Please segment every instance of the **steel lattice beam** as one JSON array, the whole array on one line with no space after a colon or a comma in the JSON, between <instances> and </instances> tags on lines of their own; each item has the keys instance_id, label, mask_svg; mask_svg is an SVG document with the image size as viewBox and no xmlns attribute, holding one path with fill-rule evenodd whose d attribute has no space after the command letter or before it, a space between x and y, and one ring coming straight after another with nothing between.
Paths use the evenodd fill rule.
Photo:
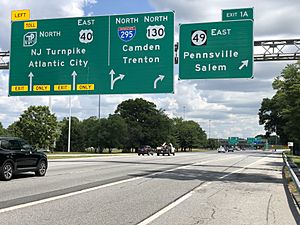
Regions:
<instances>
[{"instance_id":1,"label":"steel lattice beam","mask_svg":"<svg viewBox=\"0 0 300 225\"><path fill-rule=\"evenodd\" d=\"M254 60L257 61L272 61L293 60L300 60L300 39L292 39L288 40L275 40L257 41L254 42L255 50L256 51L260 53L254 54Z\"/></svg>"},{"instance_id":2,"label":"steel lattice beam","mask_svg":"<svg viewBox=\"0 0 300 225\"><path fill-rule=\"evenodd\" d=\"M272 40L258 41L254 41L254 61L275 61L296 60L300 60L300 39L287 39L285 40ZM0 69L9 69L9 50L4 52L0 52ZM178 42L175 45L175 64L178 64Z\"/></svg>"},{"instance_id":3,"label":"steel lattice beam","mask_svg":"<svg viewBox=\"0 0 300 225\"><path fill-rule=\"evenodd\" d=\"M4 51L6 52L0 52L0 69L9 69L9 55L10 57L9 51Z\"/></svg>"}]
</instances>

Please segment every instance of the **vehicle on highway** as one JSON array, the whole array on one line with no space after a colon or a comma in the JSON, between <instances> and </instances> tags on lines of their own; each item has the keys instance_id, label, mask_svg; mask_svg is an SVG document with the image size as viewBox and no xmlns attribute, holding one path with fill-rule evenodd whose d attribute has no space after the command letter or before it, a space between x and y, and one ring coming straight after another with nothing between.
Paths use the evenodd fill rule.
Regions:
<instances>
[{"instance_id":1,"label":"vehicle on highway","mask_svg":"<svg viewBox=\"0 0 300 225\"><path fill-rule=\"evenodd\" d=\"M161 155L160 154L164 156L165 155L171 156L169 155L173 154L171 155L175 156L175 149L172 144L173 143L166 144L166 142L161 145L163 146L157 147L156 152L157 152L157 156Z\"/></svg>"},{"instance_id":2,"label":"vehicle on highway","mask_svg":"<svg viewBox=\"0 0 300 225\"><path fill-rule=\"evenodd\" d=\"M11 180L14 174L22 172L35 172L35 176L44 176L46 173L48 165L47 156L44 152L39 152L30 145L24 140L19 138L13 137L0 137L0 179L5 181Z\"/></svg>"},{"instance_id":3,"label":"vehicle on highway","mask_svg":"<svg viewBox=\"0 0 300 225\"><path fill-rule=\"evenodd\" d=\"M222 146L221 146L217 149L218 153L225 153L226 152L224 147Z\"/></svg>"},{"instance_id":4,"label":"vehicle on highway","mask_svg":"<svg viewBox=\"0 0 300 225\"><path fill-rule=\"evenodd\" d=\"M232 147L230 147L226 150L229 152L234 152L234 148Z\"/></svg>"},{"instance_id":5,"label":"vehicle on highway","mask_svg":"<svg viewBox=\"0 0 300 225\"><path fill-rule=\"evenodd\" d=\"M149 155L153 155L154 150L150 147L152 146L146 145L145 146L141 146L138 150L138 152L137 150L138 155L146 155L144 154Z\"/></svg>"},{"instance_id":6,"label":"vehicle on highway","mask_svg":"<svg viewBox=\"0 0 300 225\"><path fill-rule=\"evenodd\" d=\"M235 146L234 149L236 151L241 151L241 148L237 146Z\"/></svg>"}]
</instances>

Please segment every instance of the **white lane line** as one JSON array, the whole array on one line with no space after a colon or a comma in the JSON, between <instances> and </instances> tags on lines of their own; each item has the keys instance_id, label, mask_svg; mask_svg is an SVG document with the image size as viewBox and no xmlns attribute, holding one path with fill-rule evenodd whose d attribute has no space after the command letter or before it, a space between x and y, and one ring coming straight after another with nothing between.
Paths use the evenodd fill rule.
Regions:
<instances>
[{"instance_id":1,"label":"white lane line","mask_svg":"<svg viewBox=\"0 0 300 225\"><path fill-rule=\"evenodd\" d=\"M192 196L192 193L188 193L186 194L169 205L156 213L140 223L137 225L146 225L153 221L167 212L184 201Z\"/></svg>"},{"instance_id":2,"label":"white lane line","mask_svg":"<svg viewBox=\"0 0 300 225\"><path fill-rule=\"evenodd\" d=\"M232 174L237 173L248 168L249 167L259 162L260 161L264 160L264 158L262 158L244 167L234 171L223 176L218 179L224 179L226 177L231 175Z\"/></svg>"},{"instance_id":3,"label":"white lane line","mask_svg":"<svg viewBox=\"0 0 300 225\"><path fill-rule=\"evenodd\" d=\"M120 184L137 180L142 178L144 177L134 177L136 178L132 178L115 182L91 188L86 189L79 191L74 192L66 194L48 198L36 201L23 204L6 208L2 209L0 209L0 213L2 213L10 211L36 205L44 203L61 199L77 195L93 191L108 187L109 187Z\"/></svg>"},{"instance_id":4,"label":"white lane line","mask_svg":"<svg viewBox=\"0 0 300 225\"><path fill-rule=\"evenodd\" d=\"M19 209L49 202L69 197L89 192L94 191L105 188L117 185L134 181L144 178L161 174L174 171L176 170L185 168L190 166L208 163L214 161L220 161L228 159L233 159L231 158L224 158L220 159L217 159L205 161L199 163L199 162L192 164L179 167L170 169L168 170L154 173L139 177L131 178L119 181L106 184L86 189L80 191L76 191L71 193L61 195L40 200L27 203L14 206L6 208L0 209L0 213L2 213ZM241 156L236 156L239 157Z\"/></svg>"},{"instance_id":5,"label":"white lane line","mask_svg":"<svg viewBox=\"0 0 300 225\"><path fill-rule=\"evenodd\" d=\"M159 211L154 214L141 222L137 225L147 225L155 220L170 210L183 202L188 199L196 192L202 188L212 184L212 182L209 182L202 185L201 184L196 188L187 193L180 198L175 201ZM265 158L262 158L240 169L234 171L219 178L220 180L230 175L241 171L255 164L264 159Z\"/></svg>"}]
</instances>

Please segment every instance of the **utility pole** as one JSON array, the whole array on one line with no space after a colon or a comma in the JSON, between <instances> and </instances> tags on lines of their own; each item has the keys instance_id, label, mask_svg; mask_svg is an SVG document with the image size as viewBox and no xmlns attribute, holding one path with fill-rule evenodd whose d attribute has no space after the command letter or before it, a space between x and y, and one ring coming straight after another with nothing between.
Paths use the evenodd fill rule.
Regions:
<instances>
[{"instance_id":1,"label":"utility pole","mask_svg":"<svg viewBox=\"0 0 300 225\"><path fill-rule=\"evenodd\" d=\"M100 121L101 115L101 96L99 93L98 106L98 118Z\"/></svg>"},{"instance_id":2,"label":"utility pole","mask_svg":"<svg viewBox=\"0 0 300 225\"><path fill-rule=\"evenodd\" d=\"M208 139L210 139L210 124L211 120L209 118L209 124L208 122L209 127L208 134Z\"/></svg>"},{"instance_id":3,"label":"utility pole","mask_svg":"<svg viewBox=\"0 0 300 225\"><path fill-rule=\"evenodd\" d=\"M70 144L71 140L71 96L69 96L69 122L68 137L68 152L72 151L71 150L71 145L70 147L71 143Z\"/></svg>"},{"instance_id":4,"label":"utility pole","mask_svg":"<svg viewBox=\"0 0 300 225\"><path fill-rule=\"evenodd\" d=\"M52 100L50 95L49 97L49 110L51 114L52 112Z\"/></svg>"}]
</instances>

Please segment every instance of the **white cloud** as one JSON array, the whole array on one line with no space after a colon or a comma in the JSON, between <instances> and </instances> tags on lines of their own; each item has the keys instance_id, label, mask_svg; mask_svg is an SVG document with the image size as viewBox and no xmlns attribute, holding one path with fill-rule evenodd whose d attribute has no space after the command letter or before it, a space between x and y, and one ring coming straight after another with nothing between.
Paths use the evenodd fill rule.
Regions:
<instances>
[{"instance_id":1,"label":"white cloud","mask_svg":"<svg viewBox=\"0 0 300 225\"><path fill-rule=\"evenodd\" d=\"M195 0L166 0L162 1L158 0L149 0L152 5L158 10L164 11L169 10L174 10L177 22L178 23L204 22L219 21L221 20L221 9L242 8L250 8L254 7L254 16L255 30L254 32L256 37L261 39L271 37L275 39L282 38L295 38L299 37L299 32L296 28L299 20L300 0L273 1L263 0L256 1L250 0L245 0L241 1L231 0L222 1L218 0L203 0L199 1Z\"/></svg>"}]
</instances>

